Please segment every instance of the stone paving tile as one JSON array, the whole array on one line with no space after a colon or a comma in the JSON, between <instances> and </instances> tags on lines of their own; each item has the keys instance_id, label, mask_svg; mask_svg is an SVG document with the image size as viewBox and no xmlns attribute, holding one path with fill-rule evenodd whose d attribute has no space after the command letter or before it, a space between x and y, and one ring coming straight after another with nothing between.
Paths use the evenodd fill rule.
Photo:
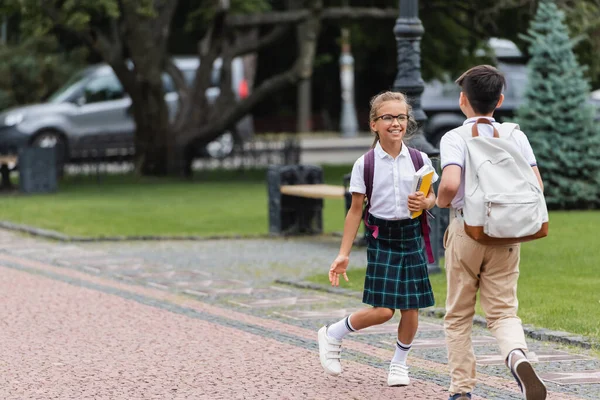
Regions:
<instances>
[{"instance_id":1,"label":"stone paving tile","mask_svg":"<svg viewBox=\"0 0 600 400\"><path fill-rule=\"evenodd\" d=\"M126 270L127 276L111 269L109 263L98 262L92 273L146 286L156 284L158 289L168 292L188 293L197 299L217 306L236 309L244 313L316 331L323 323L335 321L345 311L349 311L362 307L360 301L341 296L326 294L321 302L307 302L303 304L278 304L273 302L271 306L245 307L231 301L245 304L268 301L277 298L312 297L316 292L279 288L286 295L274 294L273 278L288 276L296 279L319 272L325 272L339 245L339 239L331 240L308 239L303 241L269 240L144 243L89 243L65 246L60 252L48 252L49 243L30 238L25 238L31 243L13 249L14 238L0 232L0 251L50 262L46 254L52 254L51 260L75 260L79 257L106 258L117 260L142 260L140 268ZM555 359L539 363L543 374L557 374L549 384L550 389L577 394L578 398L599 399L600 386L591 384L571 384L566 374L587 370L586 379L596 378L593 372L600 370L600 362L596 359L566 361L563 355L561 362ZM391 356L390 345L381 342L393 342L396 325L392 324L366 334L353 336L350 342L374 345ZM251 290L236 293L202 292L201 281L229 279L233 276ZM423 318L417 340L431 341L443 339L440 321ZM446 363L445 348L414 348L412 354L425 362ZM479 371L498 378L509 387L514 386L503 365L488 364L477 367ZM486 386L483 392L492 398L520 398L501 389ZM543 357L549 355L547 343L528 340L532 351ZM477 356L489 359L498 352L496 346L476 346ZM369 360L358 353L352 359L359 364L371 365ZM351 260L360 266L364 254L356 253ZM443 377L448 372L444 371L436 380L443 388L447 383ZM474 327L474 335L490 335L487 330ZM64 267L91 273L75 263ZM164 278L150 281L148 277L153 274ZM39 251L19 252L38 246ZM437 328L429 330L423 322ZM232 284L229 288L233 290L240 287ZM177 274L185 278L176 279ZM552 349L561 347L553 344Z\"/></svg>"},{"instance_id":2,"label":"stone paving tile","mask_svg":"<svg viewBox=\"0 0 600 400\"><path fill-rule=\"evenodd\" d=\"M280 331L277 337L282 333L294 330L293 326L282 324L273 324L267 319L254 317L200 303L189 303L190 307L195 308L200 306L200 310L208 311L213 315L220 315L227 318L227 320L208 317L210 321L218 321L225 326L238 327L238 323L233 322L230 318L240 321L246 321L258 325L247 325L244 331L254 332L257 326L269 326ZM371 365L381 368L381 359L388 360L391 355L391 349L379 350L368 345L361 345L351 340L344 346L353 350L345 353L348 359L364 364ZM515 388L514 383L488 376L480 378L486 383L479 386L484 392L488 398L511 399L520 397L514 392ZM440 364L420 360L419 365L431 365L427 367L429 371L439 371L432 374L419 369L414 370L413 377L446 386L447 380L445 368ZM0 259L9 260L27 266L45 270L59 271L62 275L66 274L71 276L79 274L73 271L73 273L41 263L32 262L22 259L6 257L0 257ZM315 332L311 330L308 335L310 339L306 342L284 334L281 338L285 343L294 343L303 347L314 348L314 338ZM188 311L182 310L176 307L174 308L166 303L164 305L171 311L191 316ZM153 292L157 298L167 298L171 296L164 291ZM99 290L106 291L107 281L109 286L123 286L105 280ZM146 289L128 286L129 290L140 293L147 293ZM306 330L297 330L296 335L305 336ZM562 394L560 399L574 399L575 397ZM98 281L98 278L89 277L83 280ZM148 304L155 306L161 304L151 300ZM363 355L353 354L354 350L359 350ZM378 356L378 360L371 360L373 354ZM558 399L552 393L549 399ZM138 299L141 303L146 304L146 300ZM125 292L121 296L130 297ZM81 278L76 278L77 282L81 282ZM261 337L266 332L260 332ZM176 299L175 304L180 302ZM440 368L445 369L440 372Z\"/></svg>"},{"instance_id":3,"label":"stone paving tile","mask_svg":"<svg viewBox=\"0 0 600 400\"><path fill-rule=\"evenodd\" d=\"M445 341L445 337L439 337L437 338L429 339L421 338L417 338L413 341L412 348L413 350L422 349L440 348L444 349L446 348ZM496 343L496 341L493 337L487 336L472 336L472 342L473 346L483 346ZM395 346L395 341L382 341L381 343L391 346ZM500 356L497 357L501 358Z\"/></svg>"},{"instance_id":4,"label":"stone paving tile","mask_svg":"<svg viewBox=\"0 0 600 400\"><path fill-rule=\"evenodd\" d=\"M11 286L20 289L6 298L3 333L6 337L4 349L22 349L6 353L3 357L0 397L11 398L46 399L50 398L75 399L107 398L116 399L148 398L163 399L197 398L202 399L256 398L327 399L333 393L343 397L366 398L388 398L400 395L407 390L386 387L381 369L347 362L347 373L343 380L328 378L321 370L314 352L281 343L272 339L249 334L240 334L239 330L187 318L112 296L18 272L3 270L2 293L8 293ZM444 389L437 385L414 379L410 389L410 397L417 399L439 399L445 397ZM261 351L247 351L250 344ZM30 321L33 317L36 322L34 330ZM110 311L120 309L120 315ZM96 311L92 317L90 307Z\"/></svg>"},{"instance_id":5,"label":"stone paving tile","mask_svg":"<svg viewBox=\"0 0 600 400\"><path fill-rule=\"evenodd\" d=\"M4 342L5 349L21 349L8 352L0 369L3 383L0 387L1 398L75 398L80 399L108 397L114 399L149 398L164 399L192 397L202 399L256 398L327 399L332 395L355 398L387 398L408 393L415 399L440 399L445 397L444 387L415 378L410 388L389 388L385 383L385 370L347 360L344 379L329 378L322 372L315 352L302 347L288 345L269 336L258 335L235 328L187 317L102 292L54 281L32 274L3 269L3 279L0 283L0 292L7 294L4 335L9 339ZM34 330L31 323L32 318L36 321Z\"/></svg>"},{"instance_id":6,"label":"stone paving tile","mask_svg":"<svg viewBox=\"0 0 600 400\"><path fill-rule=\"evenodd\" d=\"M592 358L583 355L570 353L563 351L553 351L552 350L545 352L530 352L527 357L534 363L554 362L563 361L588 360L592 360ZM477 355L477 364L482 365L504 365L504 361L501 356L497 354L491 355Z\"/></svg>"},{"instance_id":7,"label":"stone paving tile","mask_svg":"<svg viewBox=\"0 0 600 400\"><path fill-rule=\"evenodd\" d=\"M560 385L571 384L581 384L600 383L600 370L596 370L594 371L581 371L573 373L550 373L542 374L542 378L549 382L556 383ZM600 390L598 394L600 395Z\"/></svg>"}]
</instances>

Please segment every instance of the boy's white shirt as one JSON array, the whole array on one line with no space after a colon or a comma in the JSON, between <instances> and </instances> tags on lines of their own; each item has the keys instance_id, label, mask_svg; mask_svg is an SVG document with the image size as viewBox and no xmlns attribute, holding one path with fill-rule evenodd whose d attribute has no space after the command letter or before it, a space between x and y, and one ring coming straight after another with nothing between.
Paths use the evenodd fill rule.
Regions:
<instances>
[{"instance_id":1,"label":"boy's white shirt","mask_svg":"<svg viewBox=\"0 0 600 400\"><path fill-rule=\"evenodd\" d=\"M370 213L376 217L389 220L406 219L410 218L410 212L408 208L408 196L411 191L415 170L407 146L403 143L401 152L395 159L385 152L378 141L374 150L374 171L372 199ZM366 186L364 180L364 154L354 164L351 176L349 190L352 193L366 194ZM421 152L424 163L432 166L431 160L425 153ZM438 175L434 172L433 182L438 181Z\"/></svg>"},{"instance_id":2,"label":"boy's white shirt","mask_svg":"<svg viewBox=\"0 0 600 400\"><path fill-rule=\"evenodd\" d=\"M466 159L466 142L460 137L459 133L453 130L446 133L442 138L440 144L441 169L449 165L459 165L462 169L461 182L457 193L451 203L451 207L458 209L463 208L464 204L465 174L464 167ZM537 165L536 159L530 144L525 134L519 130L513 131L513 139L517 145L526 160L532 167ZM488 137L493 137L493 128L486 124L478 124L478 131L481 136ZM473 117L464 121L463 126L474 123L478 118L486 118L492 122L496 129L500 129L500 123L496 122L494 118L488 117Z\"/></svg>"}]
</instances>

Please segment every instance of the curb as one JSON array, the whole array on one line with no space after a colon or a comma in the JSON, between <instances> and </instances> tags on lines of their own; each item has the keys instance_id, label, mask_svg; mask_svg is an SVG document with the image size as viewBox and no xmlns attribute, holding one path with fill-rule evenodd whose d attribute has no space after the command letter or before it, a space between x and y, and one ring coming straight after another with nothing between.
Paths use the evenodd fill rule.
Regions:
<instances>
[{"instance_id":1,"label":"curb","mask_svg":"<svg viewBox=\"0 0 600 400\"><path fill-rule=\"evenodd\" d=\"M585 349L590 349L595 346L591 339L583 336L568 332L560 331L555 331L544 328L540 328L529 325L523 325L525 335L533 339L543 341L547 341L574 346ZM321 291L362 299L362 292L359 292L337 287L332 287L305 281L291 281L277 279L275 283L292 286L297 288ZM420 310L421 315L440 319L444 317L445 313L445 308L429 308ZM473 319L473 323L478 326L487 327L486 319L479 315L475 315Z\"/></svg>"},{"instance_id":2,"label":"curb","mask_svg":"<svg viewBox=\"0 0 600 400\"><path fill-rule=\"evenodd\" d=\"M267 234L246 235L198 236L193 235L185 236L171 236L149 235L119 236L100 236L96 237L76 236L69 236L56 231L38 228L26 225L13 223L6 221L0 221L0 228L25 233L30 235L58 241L69 242L110 242L133 241L165 241L169 240L192 241L220 240L235 239L262 239L280 237Z\"/></svg>"},{"instance_id":3,"label":"curb","mask_svg":"<svg viewBox=\"0 0 600 400\"><path fill-rule=\"evenodd\" d=\"M238 234L232 235L214 235L208 236L186 235L181 236L173 235L144 235L122 236L99 236L95 237L85 236L69 236L56 231L38 228L22 224L18 224L6 221L0 221L0 229L4 229L28 234L33 236L65 242L114 242L137 241L198 241L221 240L252 239L292 239L305 236L314 237L336 237L337 232L314 235L308 234L304 235L300 234L289 235L283 234L279 235L273 234L254 234L242 235Z\"/></svg>"}]
</instances>

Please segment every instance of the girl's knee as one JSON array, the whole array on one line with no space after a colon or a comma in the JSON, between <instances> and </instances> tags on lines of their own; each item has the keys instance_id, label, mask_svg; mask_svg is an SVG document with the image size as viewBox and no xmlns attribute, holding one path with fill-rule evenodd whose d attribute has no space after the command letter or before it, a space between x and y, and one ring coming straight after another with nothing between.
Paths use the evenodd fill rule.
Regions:
<instances>
[{"instance_id":1,"label":"girl's knee","mask_svg":"<svg viewBox=\"0 0 600 400\"><path fill-rule=\"evenodd\" d=\"M378 315L381 319L383 323L388 321L394 316L395 310L393 309L379 307L375 309L377 309Z\"/></svg>"}]
</instances>

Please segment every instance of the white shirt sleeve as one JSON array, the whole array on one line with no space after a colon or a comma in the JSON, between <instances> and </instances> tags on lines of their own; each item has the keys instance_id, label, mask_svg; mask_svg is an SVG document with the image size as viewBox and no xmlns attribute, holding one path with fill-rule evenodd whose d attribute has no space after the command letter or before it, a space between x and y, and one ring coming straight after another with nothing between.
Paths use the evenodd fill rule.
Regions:
<instances>
[{"instance_id":1,"label":"white shirt sleeve","mask_svg":"<svg viewBox=\"0 0 600 400\"><path fill-rule=\"evenodd\" d=\"M442 169L449 165L457 165L464 169L466 154L465 144L463 139L455 132L447 132L442 138L440 144L441 169Z\"/></svg>"},{"instance_id":2,"label":"white shirt sleeve","mask_svg":"<svg viewBox=\"0 0 600 400\"><path fill-rule=\"evenodd\" d=\"M433 166L432 162L429 158L426 153L421 152L423 159L424 163L428 164L429 165L433 168ZM434 177L433 175L432 183L436 183L439 178L438 174L437 173L434 167Z\"/></svg>"},{"instance_id":3,"label":"white shirt sleeve","mask_svg":"<svg viewBox=\"0 0 600 400\"><path fill-rule=\"evenodd\" d=\"M532 167L537 166L537 162L532 148L526 135L521 131L515 131L515 135L520 148L522 154L527 161Z\"/></svg>"},{"instance_id":4,"label":"white shirt sleeve","mask_svg":"<svg viewBox=\"0 0 600 400\"><path fill-rule=\"evenodd\" d=\"M354 163L351 175L349 189L349 193L355 193L366 194L366 187L364 179L364 154Z\"/></svg>"}]
</instances>

